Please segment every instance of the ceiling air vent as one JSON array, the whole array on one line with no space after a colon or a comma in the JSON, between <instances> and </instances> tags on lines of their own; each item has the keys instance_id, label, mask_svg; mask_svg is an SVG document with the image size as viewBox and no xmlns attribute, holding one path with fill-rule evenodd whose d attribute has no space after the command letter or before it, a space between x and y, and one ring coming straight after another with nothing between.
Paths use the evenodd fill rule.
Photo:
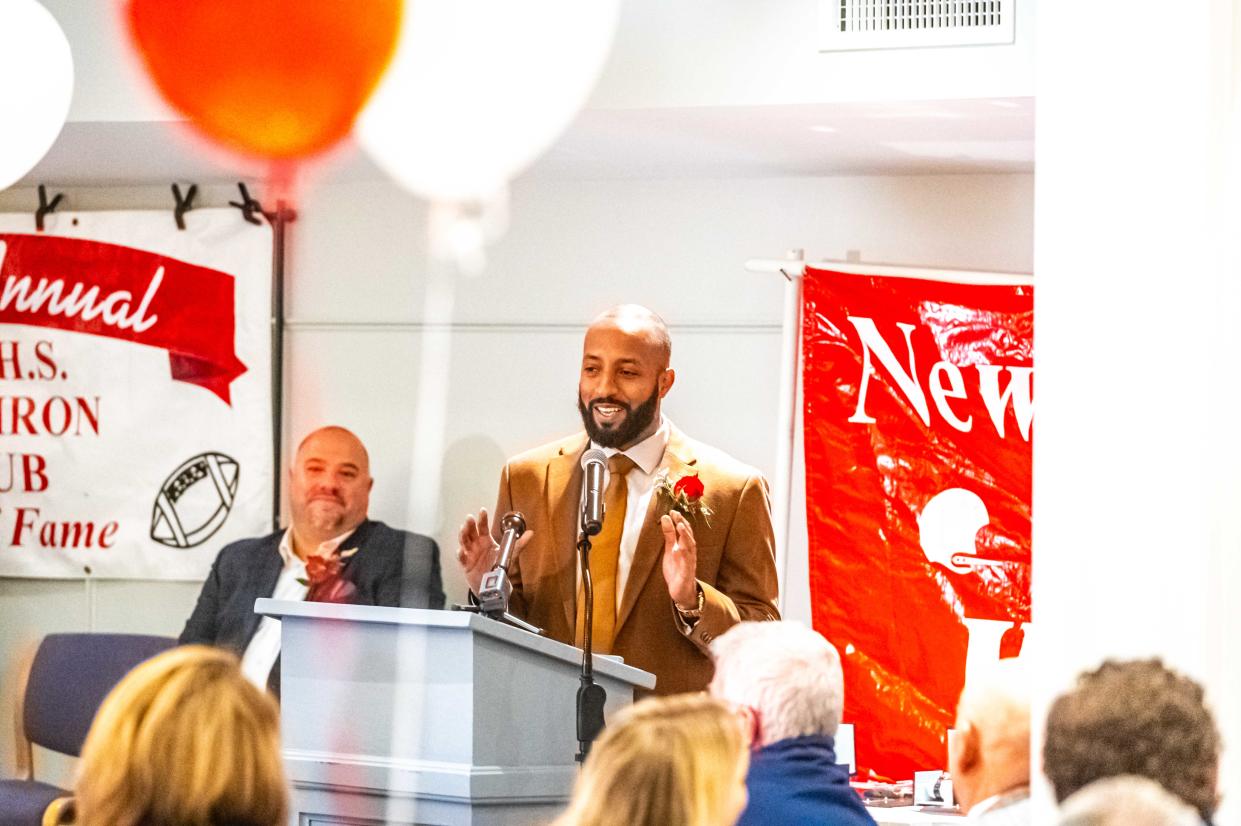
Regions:
<instances>
[{"instance_id":1,"label":"ceiling air vent","mask_svg":"<svg viewBox=\"0 0 1241 826\"><path fill-rule=\"evenodd\" d=\"M1014 0L820 0L820 52L923 47L1009 44L1014 42Z\"/></svg>"}]
</instances>

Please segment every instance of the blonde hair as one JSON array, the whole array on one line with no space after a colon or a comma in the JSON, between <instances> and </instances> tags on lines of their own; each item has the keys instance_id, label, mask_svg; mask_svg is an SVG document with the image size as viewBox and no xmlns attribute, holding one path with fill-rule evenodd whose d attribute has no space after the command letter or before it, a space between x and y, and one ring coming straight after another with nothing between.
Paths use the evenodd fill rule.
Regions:
<instances>
[{"instance_id":1,"label":"blonde hair","mask_svg":"<svg viewBox=\"0 0 1241 826\"><path fill-rule=\"evenodd\" d=\"M243 678L235 655L205 646L185 646L168 651L138 666L118 684L103 702L84 744L76 788L78 826L283 826L286 819L287 796L279 745L278 711L273 700Z\"/></svg>"},{"instance_id":2,"label":"blonde hair","mask_svg":"<svg viewBox=\"0 0 1241 826\"><path fill-rule=\"evenodd\" d=\"M742 781L748 764L748 751L739 720L725 704L701 694L646 699L621 712L597 741L579 777L569 808L554 826L719 826L733 823L741 810L729 810Z\"/></svg>"}]
</instances>

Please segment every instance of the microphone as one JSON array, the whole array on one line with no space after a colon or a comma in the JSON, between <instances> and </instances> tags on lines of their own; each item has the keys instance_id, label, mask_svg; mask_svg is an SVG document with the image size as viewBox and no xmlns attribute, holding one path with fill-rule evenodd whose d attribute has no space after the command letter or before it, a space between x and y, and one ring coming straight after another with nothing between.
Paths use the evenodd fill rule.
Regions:
<instances>
[{"instance_id":1,"label":"microphone","mask_svg":"<svg viewBox=\"0 0 1241 826\"><path fill-rule=\"evenodd\" d=\"M502 537L500 545L501 547L497 566L507 572L517 541L524 533L526 529L526 523L522 512L510 511L501 520Z\"/></svg>"},{"instance_id":2,"label":"microphone","mask_svg":"<svg viewBox=\"0 0 1241 826\"><path fill-rule=\"evenodd\" d=\"M580 461L584 474L584 498L582 516L582 532L588 536L595 536L601 531L605 512L604 502L605 476L607 465L607 455L600 449L588 449L582 456Z\"/></svg>"},{"instance_id":3,"label":"microphone","mask_svg":"<svg viewBox=\"0 0 1241 826\"><path fill-rule=\"evenodd\" d=\"M490 615L503 614L507 612L512 591L512 585L508 575L508 568L515 550L516 542L526 531L526 523L523 515L516 511L505 514L501 521L502 534L498 561L496 567L484 575L479 589L478 602L481 612Z\"/></svg>"}]
</instances>

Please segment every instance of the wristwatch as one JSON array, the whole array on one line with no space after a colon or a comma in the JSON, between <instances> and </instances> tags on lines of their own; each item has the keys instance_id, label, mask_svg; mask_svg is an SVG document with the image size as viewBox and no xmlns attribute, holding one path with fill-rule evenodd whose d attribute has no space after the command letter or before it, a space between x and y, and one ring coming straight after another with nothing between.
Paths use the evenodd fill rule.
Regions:
<instances>
[{"instance_id":1,"label":"wristwatch","mask_svg":"<svg viewBox=\"0 0 1241 826\"><path fill-rule=\"evenodd\" d=\"M701 586L696 586L697 590L697 603L695 608L691 609L684 608L674 600L674 605L679 615L684 619L698 619L702 617L704 609L705 600L705 596Z\"/></svg>"}]
</instances>

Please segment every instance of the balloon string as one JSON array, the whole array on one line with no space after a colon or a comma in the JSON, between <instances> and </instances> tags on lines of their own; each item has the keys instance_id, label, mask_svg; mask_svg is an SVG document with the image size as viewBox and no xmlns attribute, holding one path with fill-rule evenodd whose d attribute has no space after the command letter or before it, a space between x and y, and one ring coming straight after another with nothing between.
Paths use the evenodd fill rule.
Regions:
<instances>
[{"instance_id":1,"label":"balloon string","mask_svg":"<svg viewBox=\"0 0 1241 826\"><path fill-rule=\"evenodd\" d=\"M291 204L296 203L295 197L297 166L296 162L288 159L273 159L270 163L268 175L268 183L270 194L267 200L273 203L282 203Z\"/></svg>"}]
</instances>

